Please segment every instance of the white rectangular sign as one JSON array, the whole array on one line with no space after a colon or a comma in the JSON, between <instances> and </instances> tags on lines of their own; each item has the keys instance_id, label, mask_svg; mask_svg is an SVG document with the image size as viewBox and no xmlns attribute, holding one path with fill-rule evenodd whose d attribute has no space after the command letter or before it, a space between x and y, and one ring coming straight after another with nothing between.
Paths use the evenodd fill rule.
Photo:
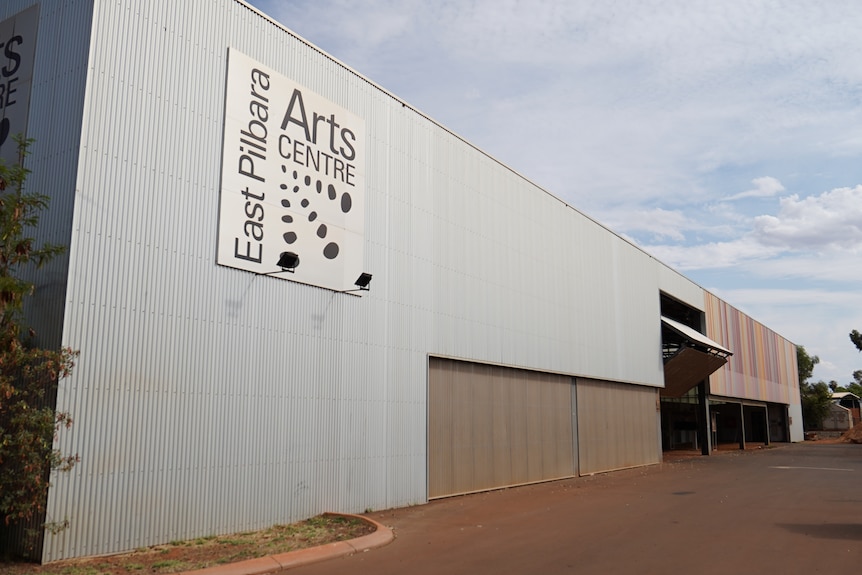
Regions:
<instances>
[{"instance_id":1,"label":"white rectangular sign","mask_svg":"<svg viewBox=\"0 0 862 575\"><path fill-rule=\"evenodd\" d=\"M36 39L39 20L39 5L37 4L7 19L0 23L0 158L8 164L18 162L18 151L13 136L20 134L26 136L29 116L29 107L36 48Z\"/></svg>"},{"instance_id":2,"label":"white rectangular sign","mask_svg":"<svg viewBox=\"0 0 862 575\"><path fill-rule=\"evenodd\" d=\"M365 141L365 123L363 119L234 49L229 49L228 62L217 262L222 265L258 273L277 272L280 255L287 252L299 258L294 273L279 273L272 276L339 291L350 289L363 270L364 233Z\"/></svg>"}]
</instances>

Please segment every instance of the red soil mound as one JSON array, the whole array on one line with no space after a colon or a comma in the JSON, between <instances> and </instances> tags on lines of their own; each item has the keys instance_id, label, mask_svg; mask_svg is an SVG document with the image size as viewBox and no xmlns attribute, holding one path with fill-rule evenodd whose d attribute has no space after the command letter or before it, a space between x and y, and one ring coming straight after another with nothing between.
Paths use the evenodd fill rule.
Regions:
<instances>
[{"instance_id":1,"label":"red soil mound","mask_svg":"<svg viewBox=\"0 0 862 575\"><path fill-rule=\"evenodd\" d=\"M840 437L840 441L846 443L862 444L862 422L859 422L852 428L848 430Z\"/></svg>"}]
</instances>

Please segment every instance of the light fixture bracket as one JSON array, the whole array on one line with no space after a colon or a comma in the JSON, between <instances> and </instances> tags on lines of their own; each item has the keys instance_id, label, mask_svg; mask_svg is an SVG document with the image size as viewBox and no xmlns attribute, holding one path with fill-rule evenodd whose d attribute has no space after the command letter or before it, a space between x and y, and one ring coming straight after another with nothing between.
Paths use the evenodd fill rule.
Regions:
<instances>
[{"instance_id":1,"label":"light fixture bracket","mask_svg":"<svg viewBox=\"0 0 862 575\"><path fill-rule=\"evenodd\" d=\"M370 283L372 278L372 274L364 272L360 274L360 275L355 282L356 288L354 289L344 290L338 293L347 293L361 291L370 291Z\"/></svg>"}]
</instances>

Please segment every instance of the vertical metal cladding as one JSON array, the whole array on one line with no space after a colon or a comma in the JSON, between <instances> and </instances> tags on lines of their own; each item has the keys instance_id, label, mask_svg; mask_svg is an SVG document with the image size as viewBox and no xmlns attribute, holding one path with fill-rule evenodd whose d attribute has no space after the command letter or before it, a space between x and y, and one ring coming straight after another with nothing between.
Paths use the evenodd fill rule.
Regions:
<instances>
[{"instance_id":1,"label":"vertical metal cladding","mask_svg":"<svg viewBox=\"0 0 862 575\"><path fill-rule=\"evenodd\" d=\"M788 404L799 404L799 387L795 345L715 296L705 292L707 336L734 352L727 364L709 377L711 394Z\"/></svg>"},{"instance_id":2,"label":"vertical metal cladding","mask_svg":"<svg viewBox=\"0 0 862 575\"><path fill-rule=\"evenodd\" d=\"M43 559L110 553L171 540L260 528L329 510L358 511L424 502L427 498L427 364L432 355L657 387L662 385L658 290L666 274L654 259L481 152L241 2L113 2L98 0L85 3L43 2L43 29L58 29L65 20L82 24L69 32L72 49L43 84L33 115L44 118L62 98L57 89L65 73L82 109L57 146L64 172L52 177L77 193L60 210L58 227L70 244L62 342L82 351L78 367L61 389L58 404L77 421L58 447L81 455L81 463L69 474L55 476L49 498L49 520L70 520L70 529L47 538ZM216 255L227 55L230 46L365 120L366 133L364 270L373 273L372 290L362 298L215 265ZM80 124L80 144L72 137Z\"/></svg>"},{"instance_id":3,"label":"vertical metal cladding","mask_svg":"<svg viewBox=\"0 0 862 575\"><path fill-rule=\"evenodd\" d=\"M68 245L71 231L83 104L87 71L87 53L89 45L90 15L90 0L63 2L36 2L32 0L8 0L0 4L0 21L39 3L39 21L34 71L26 136L33 139L25 166L31 170L27 185L29 190L36 190L50 197L49 207L41 216L40 225L36 231L36 241ZM37 285L27 311L28 320L37 333L39 343L47 347L60 346L69 254L63 254L27 278Z\"/></svg>"}]
</instances>

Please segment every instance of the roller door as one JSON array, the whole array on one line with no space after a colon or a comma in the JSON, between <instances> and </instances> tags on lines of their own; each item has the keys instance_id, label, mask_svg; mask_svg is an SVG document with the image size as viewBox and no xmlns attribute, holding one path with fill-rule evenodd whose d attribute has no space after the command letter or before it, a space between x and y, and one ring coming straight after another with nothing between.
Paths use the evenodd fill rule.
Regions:
<instances>
[{"instance_id":1,"label":"roller door","mask_svg":"<svg viewBox=\"0 0 862 575\"><path fill-rule=\"evenodd\" d=\"M650 387L582 379L577 379L577 419L579 443L579 467L581 475L657 463L661 462L658 389Z\"/></svg>"},{"instance_id":2,"label":"roller door","mask_svg":"<svg viewBox=\"0 0 862 575\"><path fill-rule=\"evenodd\" d=\"M434 498L572 476L577 473L575 452L573 394L572 378L563 376L438 358L429 358L429 401L428 434L429 498Z\"/></svg>"}]
</instances>

